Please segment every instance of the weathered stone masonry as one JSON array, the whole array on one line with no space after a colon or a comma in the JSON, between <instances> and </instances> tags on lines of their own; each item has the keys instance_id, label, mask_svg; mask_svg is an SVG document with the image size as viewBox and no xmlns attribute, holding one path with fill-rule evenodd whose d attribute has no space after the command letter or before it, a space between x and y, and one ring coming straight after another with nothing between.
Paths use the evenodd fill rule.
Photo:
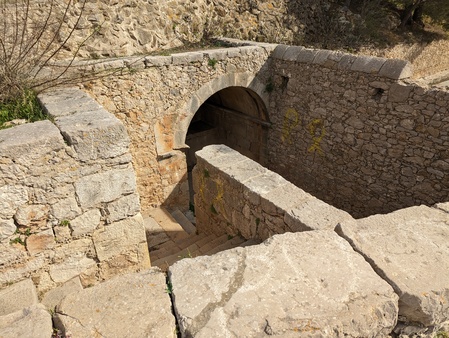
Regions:
<instances>
[{"instance_id":1,"label":"weathered stone masonry","mask_svg":"<svg viewBox=\"0 0 449 338\"><path fill-rule=\"evenodd\" d=\"M356 56L334 52L304 49L300 47L279 46L272 56L271 70L273 75L274 89L270 98L270 117L273 127L269 137L268 148L270 152L268 167L315 196L357 217L389 212L407 206L423 204L431 205L449 199L449 107L449 92L421 87L406 80L412 75L408 64L402 61Z\"/></svg>"},{"instance_id":2,"label":"weathered stone masonry","mask_svg":"<svg viewBox=\"0 0 449 338\"><path fill-rule=\"evenodd\" d=\"M186 133L191 119L203 102L222 89L234 86L248 87L259 95L267 107L269 128L264 158L269 159L266 166L315 196L358 217L423 203L430 205L448 199L449 136L447 131L449 124L448 109L449 95L446 91L422 87L408 80L412 73L409 62L359 56L322 50L314 50L291 46L260 44L255 46L243 46L225 49L123 60L137 71L130 74L91 83L87 88L104 106L123 121L131 138L133 158L143 210L154 204L180 205L187 209L186 165L184 152ZM210 60L217 60L213 67Z\"/></svg>"},{"instance_id":3,"label":"weathered stone masonry","mask_svg":"<svg viewBox=\"0 0 449 338\"><path fill-rule=\"evenodd\" d=\"M129 151L129 140L124 127L117 119L84 93L79 90L63 90L41 95L41 100L55 122L43 121L0 131L0 286L31 277L41 293L79 275L83 286L94 284L119 272L136 270L150 265L134 172Z\"/></svg>"},{"instance_id":4,"label":"weathered stone masonry","mask_svg":"<svg viewBox=\"0 0 449 338\"><path fill-rule=\"evenodd\" d=\"M86 88L105 108L122 120L131 138L131 150L133 157L133 164L137 174L138 188L143 210L162 203L188 208L187 166L184 151L186 134L191 120L203 102L222 89L234 86L249 88L267 102L268 94L265 90L265 85L268 79L268 65L265 61L276 45L264 45L264 47L250 46L175 54L171 56L132 58L102 64L96 67L117 67L126 64L134 71L129 74L92 82Z\"/></svg>"}]
</instances>

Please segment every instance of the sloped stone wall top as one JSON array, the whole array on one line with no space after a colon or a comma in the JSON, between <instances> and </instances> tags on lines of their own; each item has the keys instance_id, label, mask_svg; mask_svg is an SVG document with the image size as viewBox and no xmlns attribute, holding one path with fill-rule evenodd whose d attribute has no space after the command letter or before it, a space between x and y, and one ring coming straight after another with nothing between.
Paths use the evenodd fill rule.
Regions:
<instances>
[{"instance_id":1,"label":"sloped stone wall top","mask_svg":"<svg viewBox=\"0 0 449 338\"><path fill-rule=\"evenodd\" d=\"M217 234L225 232L232 235L239 234L246 238L266 239L272 235L290 231L294 232L323 229L332 230L341 221L352 218L349 214L319 200L295 186L279 175L265 168L234 150L224 145L209 145L196 153L197 163L193 171L193 176L195 196L195 210L197 211L198 229L207 233L213 232Z\"/></svg>"},{"instance_id":2,"label":"sloped stone wall top","mask_svg":"<svg viewBox=\"0 0 449 338\"><path fill-rule=\"evenodd\" d=\"M345 53L314 49L305 48L301 46L296 46L278 45L274 50L271 57L275 59L280 59L288 61L303 63L317 64L329 68L350 70L351 71L372 74L391 79L396 80L404 79L412 77L413 71L411 63L407 61L396 59L387 59L378 57L364 56L358 56Z\"/></svg>"},{"instance_id":3,"label":"sloped stone wall top","mask_svg":"<svg viewBox=\"0 0 449 338\"><path fill-rule=\"evenodd\" d=\"M427 326L438 324L449 320L449 247L447 243L449 236L449 214L442 210L425 206L418 206L399 210L386 215L376 215L355 221L343 221L337 228L337 232L349 241L356 250L366 257L378 274L390 283L400 297L399 302L399 314L405 317L408 321L421 323Z\"/></svg>"}]
</instances>

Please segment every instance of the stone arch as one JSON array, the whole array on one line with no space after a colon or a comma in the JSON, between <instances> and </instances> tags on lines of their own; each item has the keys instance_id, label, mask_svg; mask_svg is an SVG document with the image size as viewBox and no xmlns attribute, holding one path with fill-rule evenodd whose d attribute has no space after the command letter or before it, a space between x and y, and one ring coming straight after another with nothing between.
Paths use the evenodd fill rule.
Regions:
<instances>
[{"instance_id":1,"label":"stone arch","mask_svg":"<svg viewBox=\"0 0 449 338\"><path fill-rule=\"evenodd\" d=\"M182 110L182 113L177 118L175 125L173 144L173 149L182 149L188 147L185 143L187 132L191 122L196 113L203 103L216 93L224 89L231 87L241 87L249 89L256 93L266 107L268 107L268 94L265 89L265 85L253 74L248 72L242 73L234 73L226 74L214 79L203 86L193 94Z\"/></svg>"}]
</instances>

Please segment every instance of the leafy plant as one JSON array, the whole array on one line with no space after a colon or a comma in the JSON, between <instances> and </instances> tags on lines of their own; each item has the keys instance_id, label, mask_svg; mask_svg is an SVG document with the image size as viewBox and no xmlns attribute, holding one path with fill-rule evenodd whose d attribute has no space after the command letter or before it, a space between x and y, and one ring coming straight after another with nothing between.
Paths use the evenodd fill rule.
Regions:
<instances>
[{"instance_id":1,"label":"leafy plant","mask_svg":"<svg viewBox=\"0 0 449 338\"><path fill-rule=\"evenodd\" d=\"M36 92L26 89L25 90L17 94L17 96L10 98L0 102L0 129L3 129L9 127L5 122L11 121L17 119L24 119L28 122L33 122L45 119L47 118L47 116L40 105L37 98Z\"/></svg>"},{"instance_id":2,"label":"leafy plant","mask_svg":"<svg viewBox=\"0 0 449 338\"><path fill-rule=\"evenodd\" d=\"M271 77L268 82L265 86L265 91L269 93L270 93L274 90L275 86Z\"/></svg>"},{"instance_id":3,"label":"leafy plant","mask_svg":"<svg viewBox=\"0 0 449 338\"><path fill-rule=\"evenodd\" d=\"M212 59L209 59L208 64L209 66L215 69L215 67L218 61L214 58L210 58Z\"/></svg>"},{"instance_id":4,"label":"leafy plant","mask_svg":"<svg viewBox=\"0 0 449 338\"><path fill-rule=\"evenodd\" d=\"M68 226L70 225L70 221L66 219L63 220L62 219L59 225L62 226Z\"/></svg>"},{"instance_id":5,"label":"leafy plant","mask_svg":"<svg viewBox=\"0 0 449 338\"><path fill-rule=\"evenodd\" d=\"M171 281L168 280L166 283L166 288L165 290L167 294L172 294L173 292L173 286L171 282Z\"/></svg>"},{"instance_id":6,"label":"leafy plant","mask_svg":"<svg viewBox=\"0 0 449 338\"><path fill-rule=\"evenodd\" d=\"M11 244L20 244L24 246L25 246L25 242L19 237L17 237L11 240L10 241Z\"/></svg>"}]
</instances>

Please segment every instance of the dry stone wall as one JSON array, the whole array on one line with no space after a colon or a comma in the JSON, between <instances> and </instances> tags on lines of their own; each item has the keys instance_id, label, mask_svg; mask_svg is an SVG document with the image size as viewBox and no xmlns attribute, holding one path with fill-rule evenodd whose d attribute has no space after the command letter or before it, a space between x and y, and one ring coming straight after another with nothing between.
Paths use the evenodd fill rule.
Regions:
<instances>
[{"instance_id":1,"label":"dry stone wall","mask_svg":"<svg viewBox=\"0 0 449 338\"><path fill-rule=\"evenodd\" d=\"M42 95L40 99L55 122L43 121L23 125L0 131L0 287L31 277L41 293L79 275L84 287L123 271L130 271L146 267L150 265L134 172L129 151L129 139L122 123L79 89L64 89Z\"/></svg>"},{"instance_id":2,"label":"dry stone wall","mask_svg":"<svg viewBox=\"0 0 449 338\"><path fill-rule=\"evenodd\" d=\"M331 51L304 49L300 47L279 46L272 56L271 69L274 89L270 97L270 117L273 127L269 136L268 147L270 153L268 167L315 196L358 217L387 212L408 206L423 204L432 205L438 202L447 201L449 197L449 154L447 150L449 145L449 92L420 86L406 81L412 74L408 64L399 60L354 56Z\"/></svg>"},{"instance_id":3,"label":"dry stone wall","mask_svg":"<svg viewBox=\"0 0 449 338\"><path fill-rule=\"evenodd\" d=\"M58 37L62 41L75 26L66 56L70 57L77 49L82 57L104 57L137 55L163 49L168 49L201 40L208 37L225 36L234 38L283 43L290 43L302 41L305 35L321 32L322 20L326 18L326 10L333 1L325 0L304 0L296 1L278 0L246 1L234 0L173 0L169 1L163 0L140 1L132 0L89 0L85 2L80 1L69 7L66 23ZM31 19L39 21L46 16L49 10L49 4L40 0L33 0ZM57 4L52 10L57 18L62 18L64 10L63 4ZM76 21L81 13L80 21ZM84 42L89 37L88 43Z\"/></svg>"}]
</instances>

